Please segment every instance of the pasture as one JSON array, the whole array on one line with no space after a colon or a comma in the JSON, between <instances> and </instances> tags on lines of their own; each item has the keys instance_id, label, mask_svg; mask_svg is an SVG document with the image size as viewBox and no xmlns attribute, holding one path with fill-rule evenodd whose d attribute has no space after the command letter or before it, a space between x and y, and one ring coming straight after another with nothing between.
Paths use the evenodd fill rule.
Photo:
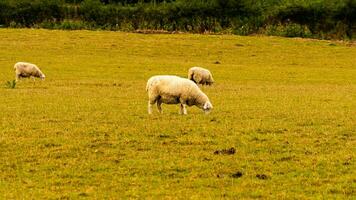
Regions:
<instances>
[{"instance_id":1,"label":"pasture","mask_svg":"<svg viewBox=\"0 0 356 200\"><path fill-rule=\"evenodd\" d=\"M139 34L98 31L57 31L25 29L0 29L0 199L116 199L120 198L181 199L239 199L243 198L284 199L336 199L356 199L356 46L351 43L343 42L252 36L177 34ZM172 74L186 77L191 66L200 66L210 69L216 82L213 86L202 88L215 107L208 116L196 107L188 107L188 116L178 115L179 105L163 105L163 114L159 114L155 106L153 115L147 115L147 95L145 89L147 78L157 74ZM26 79L19 82L14 89L7 88L5 82L14 80L13 64L18 61L25 61L37 64L46 75L46 81ZM234 147L235 152L227 151Z\"/></svg>"}]
</instances>

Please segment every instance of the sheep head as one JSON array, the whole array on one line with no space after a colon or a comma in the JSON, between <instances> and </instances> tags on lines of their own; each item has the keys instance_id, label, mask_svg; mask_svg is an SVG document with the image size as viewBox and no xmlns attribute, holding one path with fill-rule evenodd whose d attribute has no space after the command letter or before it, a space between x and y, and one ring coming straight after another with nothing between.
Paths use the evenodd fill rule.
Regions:
<instances>
[{"instance_id":1,"label":"sheep head","mask_svg":"<svg viewBox=\"0 0 356 200\"><path fill-rule=\"evenodd\" d=\"M203 110L206 114L209 114L211 111L213 107L211 103L208 101L204 103Z\"/></svg>"}]
</instances>

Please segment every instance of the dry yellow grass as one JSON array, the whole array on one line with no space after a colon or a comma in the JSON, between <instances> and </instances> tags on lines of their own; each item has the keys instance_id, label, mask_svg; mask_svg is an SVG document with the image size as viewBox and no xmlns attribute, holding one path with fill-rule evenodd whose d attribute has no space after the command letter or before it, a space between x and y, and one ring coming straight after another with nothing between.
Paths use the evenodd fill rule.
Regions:
<instances>
[{"instance_id":1,"label":"dry yellow grass","mask_svg":"<svg viewBox=\"0 0 356 200\"><path fill-rule=\"evenodd\" d=\"M244 37L228 35L196 35L190 34L164 35L90 31L59 31L20 29L0 29L0 79L3 85L0 89L0 199L109 199L126 198L209 199L226 198L230 199L251 198L290 199L322 198L351 199L356 198L356 76L356 48L345 43L326 41L264 37ZM188 68L195 65L208 68L213 74L217 84L203 88L215 107L211 115L204 115L198 108L188 108L188 116L178 116L178 106L163 105L164 114L147 115L147 96L145 90L146 80L153 74L171 74L186 76ZM47 76L46 82L23 80L13 89L5 88L5 82L14 79L13 64L18 61L35 62ZM231 155L214 154L214 151L236 148L236 153Z\"/></svg>"}]
</instances>

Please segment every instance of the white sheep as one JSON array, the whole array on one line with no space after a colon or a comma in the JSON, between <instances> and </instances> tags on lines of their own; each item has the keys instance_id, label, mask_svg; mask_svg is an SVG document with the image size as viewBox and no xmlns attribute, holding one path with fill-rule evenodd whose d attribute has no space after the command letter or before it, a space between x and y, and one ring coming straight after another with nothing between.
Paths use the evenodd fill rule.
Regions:
<instances>
[{"instance_id":1,"label":"white sheep","mask_svg":"<svg viewBox=\"0 0 356 200\"><path fill-rule=\"evenodd\" d=\"M186 105L191 106L195 105L201 109L206 113L209 113L213 107L207 95L203 93L197 85L192 81L188 79L176 76L170 75L156 75L158 76L153 76L147 81L146 90L148 93L149 102L148 100L148 113L152 115L152 105L157 103L158 112L162 113L161 103L170 104L180 104L180 114L187 114Z\"/></svg>"},{"instance_id":2,"label":"white sheep","mask_svg":"<svg viewBox=\"0 0 356 200\"><path fill-rule=\"evenodd\" d=\"M201 67L193 67L189 69L188 74L188 79L192 80L193 81L197 84L208 85L210 85L214 83L214 80L210 71Z\"/></svg>"},{"instance_id":3,"label":"white sheep","mask_svg":"<svg viewBox=\"0 0 356 200\"><path fill-rule=\"evenodd\" d=\"M16 77L15 77L17 82L21 77L37 77L43 80L45 79L45 75L42 72L35 64L24 62L17 62L14 66Z\"/></svg>"}]
</instances>

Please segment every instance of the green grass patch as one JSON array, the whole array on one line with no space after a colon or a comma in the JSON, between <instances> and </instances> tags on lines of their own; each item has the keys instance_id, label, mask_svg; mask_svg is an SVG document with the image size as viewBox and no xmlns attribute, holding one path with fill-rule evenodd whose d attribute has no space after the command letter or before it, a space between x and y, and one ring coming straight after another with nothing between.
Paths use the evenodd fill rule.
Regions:
<instances>
[{"instance_id":1,"label":"green grass patch","mask_svg":"<svg viewBox=\"0 0 356 200\"><path fill-rule=\"evenodd\" d=\"M350 43L270 37L246 37L227 35L165 34L138 34L98 31L57 31L22 29L0 29L0 83L14 77L13 64L18 61L27 61L37 64L46 76L46 81L23 79L18 82L14 91L0 86L0 199L114 199L119 198L190 199L250 199L254 198L273 199L354 199L356 192L356 64L356 47ZM213 86L201 88L213 102L214 110L208 116L196 107L189 107L187 116L178 115L179 105L163 105L164 114L159 114L156 109L151 117L147 113L147 96L144 85L150 76L158 74L170 74L186 76L189 67L198 65L210 69L216 82Z\"/></svg>"},{"instance_id":2,"label":"green grass patch","mask_svg":"<svg viewBox=\"0 0 356 200\"><path fill-rule=\"evenodd\" d=\"M5 86L7 88L11 89L15 89L16 85L16 80L11 80L13 81L6 81Z\"/></svg>"}]
</instances>

